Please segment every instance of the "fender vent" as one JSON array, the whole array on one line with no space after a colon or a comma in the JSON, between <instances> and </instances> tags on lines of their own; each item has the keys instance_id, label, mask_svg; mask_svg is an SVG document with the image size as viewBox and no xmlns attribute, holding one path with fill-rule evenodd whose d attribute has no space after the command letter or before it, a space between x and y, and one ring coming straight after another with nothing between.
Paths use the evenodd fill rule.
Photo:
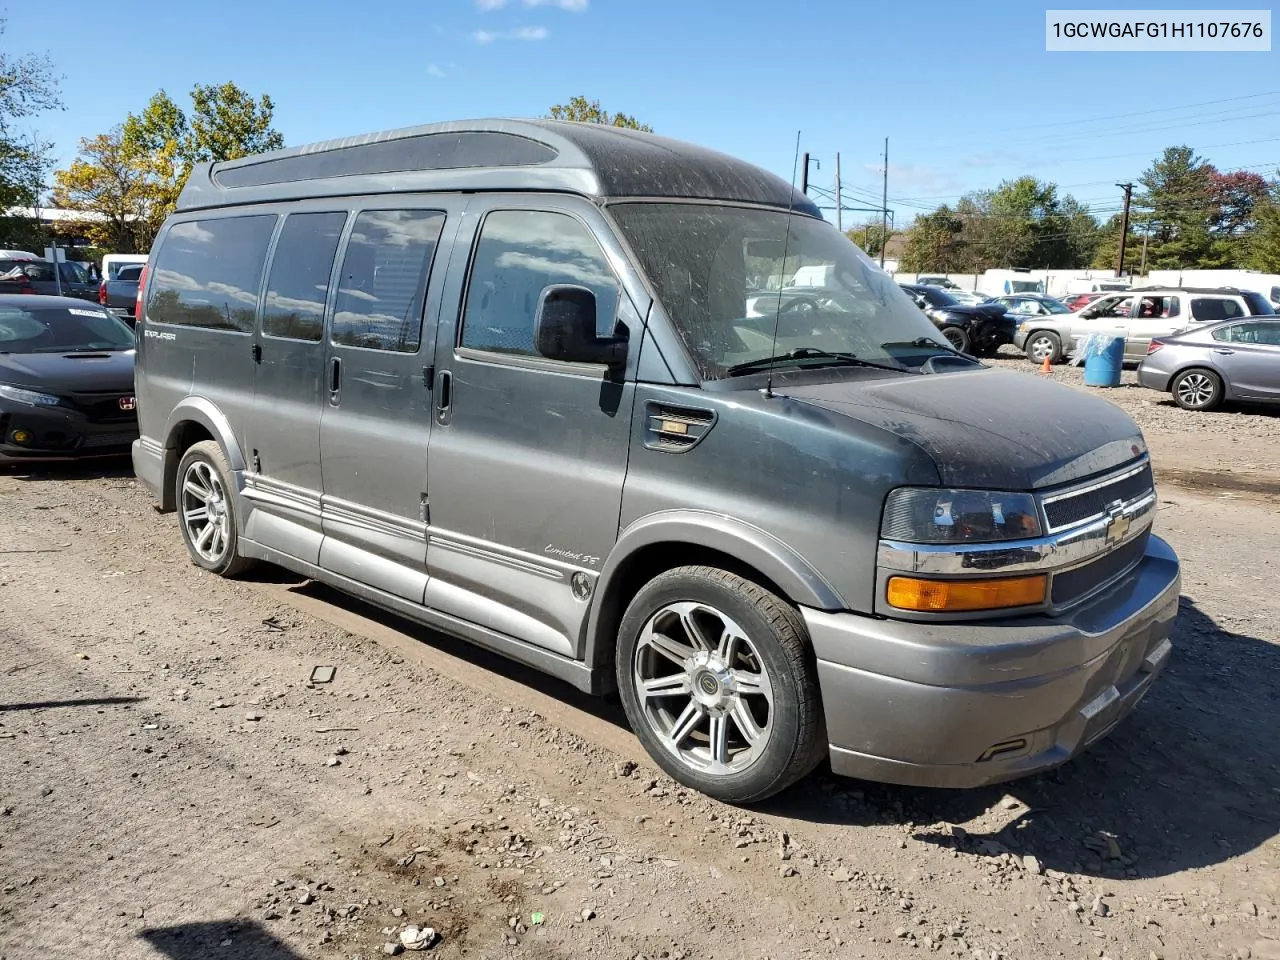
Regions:
<instances>
[{"instance_id":1,"label":"fender vent","mask_svg":"<svg viewBox=\"0 0 1280 960\"><path fill-rule=\"evenodd\" d=\"M667 405L649 401L645 406L646 419L644 433L644 445L650 449L672 453L682 453L694 447L710 432L716 420L715 411Z\"/></svg>"}]
</instances>

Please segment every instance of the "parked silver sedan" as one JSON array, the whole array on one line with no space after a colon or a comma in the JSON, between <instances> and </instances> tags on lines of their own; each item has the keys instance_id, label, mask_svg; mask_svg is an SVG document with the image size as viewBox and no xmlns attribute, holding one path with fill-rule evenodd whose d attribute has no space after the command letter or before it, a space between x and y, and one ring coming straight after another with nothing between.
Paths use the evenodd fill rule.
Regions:
<instances>
[{"instance_id":1,"label":"parked silver sedan","mask_svg":"<svg viewBox=\"0 0 1280 960\"><path fill-rule=\"evenodd\" d=\"M1190 410L1211 410L1225 401L1280 403L1280 317L1255 317L1209 324L1178 335L1154 338L1136 373L1142 386L1172 394L1177 405Z\"/></svg>"}]
</instances>

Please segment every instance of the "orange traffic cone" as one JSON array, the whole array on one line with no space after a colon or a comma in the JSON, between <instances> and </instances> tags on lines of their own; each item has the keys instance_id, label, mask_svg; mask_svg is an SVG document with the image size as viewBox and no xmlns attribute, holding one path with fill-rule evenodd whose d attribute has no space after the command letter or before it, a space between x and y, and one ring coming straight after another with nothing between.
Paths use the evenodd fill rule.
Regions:
<instances>
[{"instance_id":1,"label":"orange traffic cone","mask_svg":"<svg viewBox=\"0 0 1280 960\"><path fill-rule=\"evenodd\" d=\"M1051 359L1049 355L1046 355L1040 368L1040 374L1051 375Z\"/></svg>"}]
</instances>

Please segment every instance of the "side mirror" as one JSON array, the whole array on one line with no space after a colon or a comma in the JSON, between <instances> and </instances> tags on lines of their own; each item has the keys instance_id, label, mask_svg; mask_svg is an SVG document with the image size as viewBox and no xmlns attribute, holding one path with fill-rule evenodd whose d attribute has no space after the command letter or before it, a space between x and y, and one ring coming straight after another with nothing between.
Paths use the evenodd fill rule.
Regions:
<instances>
[{"instance_id":1,"label":"side mirror","mask_svg":"<svg viewBox=\"0 0 1280 960\"><path fill-rule=\"evenodd\" d=\"M626 362L627 336L600 337L596 336L596 297L590 289L580 285L556 284L544 288L539 299L534 326L534 345L540 356L560 361L620 366Z\"/></svg>"}]
</instances>

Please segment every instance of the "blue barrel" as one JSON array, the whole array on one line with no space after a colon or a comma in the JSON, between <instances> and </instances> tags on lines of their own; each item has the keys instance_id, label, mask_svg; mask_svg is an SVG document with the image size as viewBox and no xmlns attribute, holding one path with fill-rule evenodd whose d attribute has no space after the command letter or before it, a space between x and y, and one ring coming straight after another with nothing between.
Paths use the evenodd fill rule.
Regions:
<instances>
[{"instance_id":1,"label":"blue barrel","mask_svg":"<svg viewBox=\"0 0 1280 960\"><path fill-rule=\"evenodd\" d=\"M1120 336L1090 338L1092 342L1086 344L1086 352L1083 381L1086 386L1109 387L1119 386L1121 379L1125 340Z\"/></svg>"}]
</instances>

